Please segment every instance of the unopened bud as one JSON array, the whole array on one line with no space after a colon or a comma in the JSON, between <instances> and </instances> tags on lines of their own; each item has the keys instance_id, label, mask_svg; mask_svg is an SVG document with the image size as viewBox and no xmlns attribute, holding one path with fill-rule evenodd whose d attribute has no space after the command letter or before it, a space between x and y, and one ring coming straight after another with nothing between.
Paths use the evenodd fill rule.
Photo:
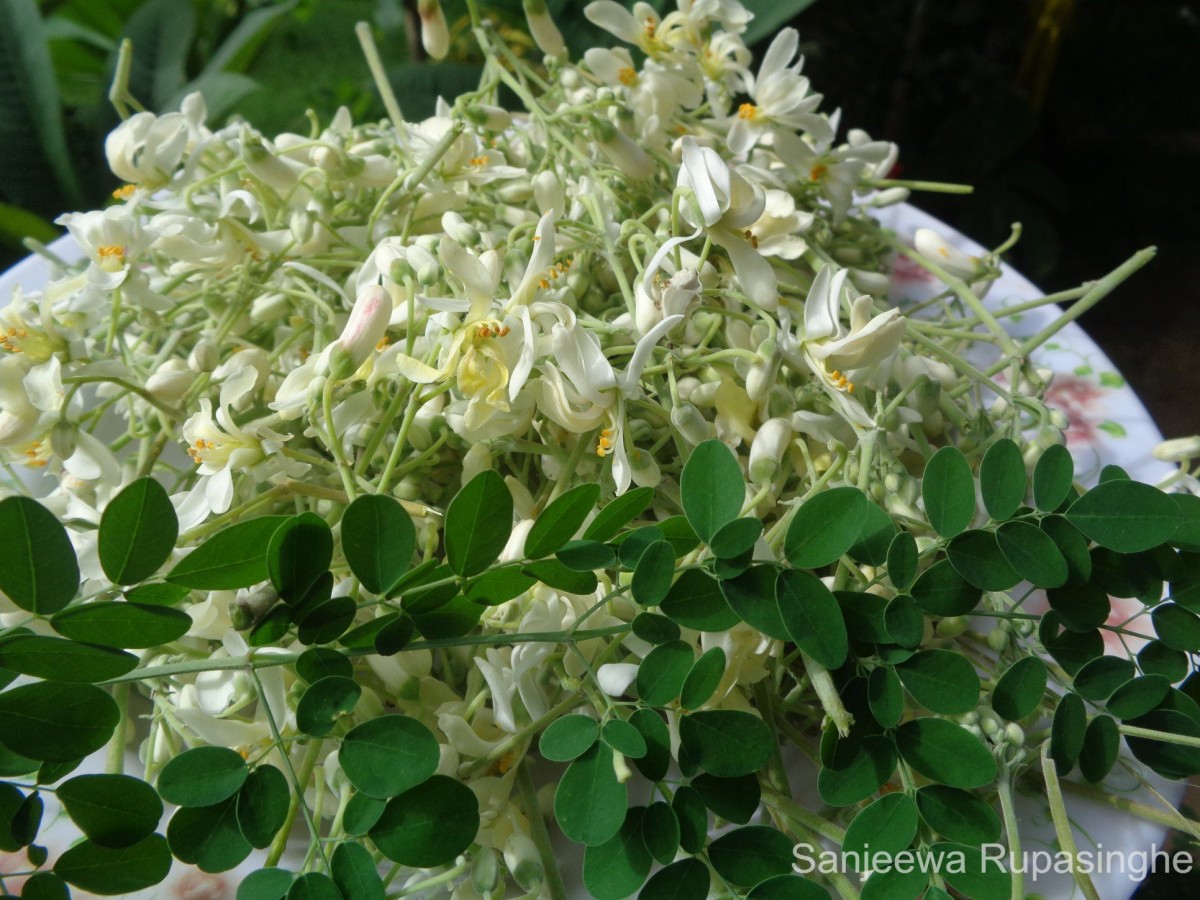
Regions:
<instances>
[{"instance_id":1,"label":"unopened bud","mask_svg":"<svg viewBox=\"0 0 1200 900\"><path fill-rule=\"evenodd\" d=\"M365 361L385 334L392 312L391 298L387 291L379 285L370 285L359 293L345 328L330 350L330 375L336 380L345 379L355 372Z\"/></svg>"},{"instance_id":2,"label":"unopened bud","mask_svg":"<svg viewBox=\"0 0 1200 900\"><path fill-rule=\"evenodd\" d=\"M532 37L539 48L546 56L558 59L565 58L565 46L562 35L549 14L544 0L523 0L523 7Z\"/></svg>"},{"instance_id":3,"label":"unopened bud","mask_svg":"<svg viewBox=\"0 0 1200 900\"><path fill-rule=\"evenodd\" d=\"M487 895L494 891L499 884L500 878L498 855L494 849L489 847L484 847L474 854L471 871L471 884L481 895Z\"/></svg>"},{"instance_id":4,"label":"unopened bud","mask_svg":"<svg viewBox=\"0 0 1200 900\"><path fill-rule=\"evenodd\" d=\"M670 420L672 425L689 444L697 445L710 437L709 424L694 406L689 402L684 401L673 407L670 413Z\"/></svg>"},{"instance_id":5,"label":"unopened bud","mask_svg":"<svg viewBox=\"0 0 1200 900\"><path fill-rule=\"evenodd\" d=\"M194 347L188 357L188 367L197 373L208 373L216 369L220 362L219 353L214 343L207 339L201 339Z\"/></svg>"},{"instance_id":6,"label":"unopened bud","mask_svg":"<svg viewBox=\"0 0 1200 900\"><path fill-rule=\"evenodd\" d=\"M596 119L596 123L604 123L596 128L597 141L601 149L616 168L631 179L642 180L652 177L658 169L650 155L629 137L605 120Z\"/></svg>"},{"instance_id":7,"label":"unopened bud","mask_svg":"<svg viewBox=\"0 0 1200 900\"><path fill-rule=\"evenodd\" d=\"M54 456L61 460L67 459L74 454L76 447L76 425L65 420L61 420L55 424L50 436L51 450Z\"/></svg>"},{"instance_id":8,"label":"unopened bud","mask_svg":"<svg viewBox=\"0 0 1200 900\"><path fill-rule=\"evenodd\" d=\"M520 888L527 892L534 892L543 882L545 872L536 846L530 836L520 831L514 831L505 843L504 852L505 864Z\"/></svg>"},{"instance_id":9,"label":"unopened bud","mask_svg":"<svg viewBox=\"0 0 1200 900\"><path fill-rule=\"evenodd\" d=\"M1157 459L1170 462L1183 462L1200 457L1200 436L1192 436L1167 440L1160 443L1153 449L1152 454Z\"/></svg>"},{"instance_id":10,"label":"unopened bud","mask_svg":"<svg viewBox=\"0 0 1200 900\"><path fill-rule=\"evenodd\" d=\"M418 0L417 7L418 14L421 21L421 36L422 44L426 52L431 58L439 60L444 58L448 54L450 40L448 26L442 9L439 0Z\"/></svg>"},{"instance_id":11,"label":"unopened bud","mask_svg":"<svg viewBox=\"0 0 1200 900\"><path fill-rule=\"evenodd\" d=\"M764 484L769 482L776 476L781 461L794 434L789 418L772 418L759 427L752 442L749 455L749 469L752 482L756 484Z\"/></svg>"},{"instance_id":12,"label":"unopened bud","mask_svg":"<svg viewBox=\"0 0 1200 900\"><path fill-rule=\"evenodd\" d=\"M472 247L478 244L480 240L479 231L456 212L449 210L443 214L441 222L443 229L452 240L466 247Z\"/></svg>"}]
</instances>

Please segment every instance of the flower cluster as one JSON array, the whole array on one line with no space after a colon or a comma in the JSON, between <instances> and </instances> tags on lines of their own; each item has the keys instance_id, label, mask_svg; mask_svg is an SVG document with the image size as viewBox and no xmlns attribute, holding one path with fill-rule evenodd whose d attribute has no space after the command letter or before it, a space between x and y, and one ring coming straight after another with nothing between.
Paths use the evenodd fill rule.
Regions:
<instances>
[{"instance_id":1,"label":"flower cluster","mask_svg":"<svg viewBox=\"0 0 1200 900\"><path fill-rule=\"evenodd\" d=\"M419 123L399 119L355 125L345 109L307 134L263 135L242 121L211 129L199 94L173 114L138 113L120 124L105 144L111 169L128 183L104 210L62 216L83 255L40 291L16 296L0 314L0 451L7 466L33 466L46 481L45 505L68 520L92 524L124 484L151 474L167 486L187 547L233 519L308 508L330 518L360 495L397 497L416 521L418 556L431 561L449 498L483 470L499 473L514 498L514 528L500 560L520 561L536 515L575 485L598 482L610 498L650 486L658 521L679 515L680 473L691 449L716 437L734 452L747 480L743 509L764 524L755 558L777 559L796 502L826 487L854 485L902 521L924 522L916 479L932 446L980 443L990 434L1030 435L1038 448L1063 440L1041 397L1047 385L978 301L997 268L996 257L967 258L930 232L909 249L871 222L869 210L907 199L907 183L890 179L898 149L841 124L803 74L797 31L781 30L756 69L741 35L751 17L736 0L683 0L662 19L649 5L596 0L586 16L624 44L570 60L543 3L525 3L544 68L515 58L481 19L474 30L488 60L481 85ZM439 773L463 779L481 802L480 844L501 853L517 880L539 880L526 813L509 799L528 738L583 684L600 705L626 694L652 644L628 631L571 644L538 641L364 657L356 720L399 711L424 722L439 740ZM274 667L256 685L242 669L217 669L155 681L153 727L142 751L149 773L198 741L260 755L297 733L294 675ZM600 604L612 584L581 595L539 584L481 612L481 634L501 636L626 626L638 610L623 598ZM242 633L267 609L260 589L195 591L182 602L194 624L178 643L147 653L147 663L293 652L295 644L251 649ZM723 631L683 631L699 653L720 647L728 665L704 707L749 710L752 691L779 659L783 643L742 622ZM887 300L888 268L901 252L952 285L925 313L906 317ZM965 352L975 343L1001 346L1017 398ZM102 582L93 528L71 530L86 581ZM319 761L340 820L349 791L335 752ZM420 3L427 48L444 51L446 25L437 2ZM369 594L338 559L333 597ZM387 607L361 601L354 623L367 624ZM521 99L519 113L498 105L501 87Z\"/></svg>"}]
</instances>

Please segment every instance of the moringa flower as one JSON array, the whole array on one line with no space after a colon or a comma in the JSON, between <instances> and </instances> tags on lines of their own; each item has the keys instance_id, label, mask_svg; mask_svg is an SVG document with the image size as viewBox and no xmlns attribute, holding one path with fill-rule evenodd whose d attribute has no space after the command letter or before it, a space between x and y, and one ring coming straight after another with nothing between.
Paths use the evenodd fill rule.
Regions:
<instances>
[{"instance_id":1,"label":"moringa flower","mask_svg":"<svg viewBox=\"0 0 1200 900\"><path fill-rule=\"evenodd\" d=\"M822 132L830 130L827 121L813 112L820 104L823 95L810 93L808 79L800 75L804 60L802 56L792 65L799 48L799 34L794 28L785 28L776 36L763 59L757 77L748 77L747 92L752 100L741 105L732 120L727 139L730 150L739 155L748 152L775 127Z\"/></svg>"},{"instance_id":2,"label":"moringa flower","mask_svg":"<svg viewBox=\"0 0 1200 900\"><path fill-rule=\"evenodd\" d=\"M392 314L392 300L387 291L380 285L370 285L359 292L346 325L341 334L329 348L329 375L339 381L349 377L360 368L384 337Z\"/></svg>"}]
</instances>

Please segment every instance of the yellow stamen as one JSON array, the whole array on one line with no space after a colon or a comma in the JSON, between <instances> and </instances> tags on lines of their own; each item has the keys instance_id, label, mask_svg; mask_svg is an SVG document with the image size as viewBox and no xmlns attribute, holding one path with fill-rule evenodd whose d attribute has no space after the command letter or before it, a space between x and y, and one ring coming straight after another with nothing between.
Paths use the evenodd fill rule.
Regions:
<instances>
[{"instance_id":1,"label":"yellow stamen","mask_svg":"<svg viewBox=\"0 0 1200 900\"><path fill-rule=\"evenodd\" d=\"M809 176L810 180L815 181L821 180L826 174L828 170L826 165L822 163L817 163L810 169Z\"/></svg>"},{"instance_id":2,"label":"yellow stamen","mask_svg":"<svg viewBox=\"0 0 1200 900\"><path fill-rule=\"evenodd\" d=\"M749 121L755 120L759 113L759 109L756 105L749 103L744 103L739 106L738 113L738 118Z\"/></svg>"},{"instance_id":3,"label":"yellow stamen","mask_svg":"<svg viewBox=\"0 0 1200 900\"><path fill-rule=\"evenodd\" d=\"M624 86L631 86L637 83L638 79L637 71L630 67L622 67L618 73L618 79Z\"/></svg>"},{"instance_id":4,"label":"yellow stamen","mask_svg":"<svg viewBox=\"0 0 1200 900\"><path fill-rule=\"evenodd\" d=\"M136 190L136 186L132 184L127 184L115 189L112 193L112 198L122 200L127 199L134 194Z\"/></svg>"},{"instance_id":5,"label":"yellow stamen","mask_svg":"<svg viewBox=\"0 0 1200 900\"><path fill-rule=\"evenodd\" d=\"M469 162L472 167L479 169L486 167L488 165L489 161L488 157L484 156L477 156L470 159Z\"/></svg>"}]
</instances>

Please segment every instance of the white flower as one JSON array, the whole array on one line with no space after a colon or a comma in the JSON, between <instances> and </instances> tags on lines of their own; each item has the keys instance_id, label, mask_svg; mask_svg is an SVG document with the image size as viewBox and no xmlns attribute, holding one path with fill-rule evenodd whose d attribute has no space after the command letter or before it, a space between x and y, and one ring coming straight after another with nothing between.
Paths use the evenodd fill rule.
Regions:
<instances>
[{"instance_id":1,"label":"white flower","mask_svg":"<svg viewBox=\"0 0 1200 900\"><path fill-rule=\"evenodd\" d=\"M837 148L832 148L833 135L836 130L838 118L836 113L831 118L827 132L822 134L813 134L811 142L793 133L782 130L774 132L773 140L775 149L781 161L795 173L801 185L814 184L830 204L835 226L843 221L853 202L853 196L865 174L869 172L875 177L880 177L890 169L896 153L895 145L880 141L869 141L862 132L856 132L856 141Z\"/></svg>"},{"instance_id":2,"label":"white flower","mask_svg":"<svg viewBox=\"0 0 1200 900\"><path fill-rule=\"evenodd\" d=\"M701 229L728 254L743 292L766 311L773 312L778 306L777 279L771 266L754 247L755 238L750 228L761 216L765 208L764 190L734 170L712 149L700 147L692 137L685 137L682 142L682 164L677 184L690 192L696 204L686 203L682 206L683 215L694 228Z\"/></svg>"},{"instance_id":3,"label":"white flower","mask_svg":"<svg viewBox=\"0 0 1200 900\"><path fill-rule=\"evenodd\" d=\"M817 132L829 129L823 118L812 114L822 99L821 94L810 94L808 79L800 75L804 60L802 56L792 65L799 48L799 34L794 28L785 28L776 36L764 57L757 78L750 77L747 89L752 101L741 105L730 126L727 141L731 151L739 155L747 152L774 128L803 129Z\"/></svg>"},{"instance_id":4,"label":"white flower","mask_svg":"<svg viewBox=\"0 0 1200 900\"><path fill-rule=\"evenodd\" d=\"M150 112L138 112L123 122L105 139L105 152L110 168L120 178L130 183L152 190L169 182L179 167L190 145L208 135L202 126L207 112L201 93L195 92L184 98L181 112L158 116Z\"/></svg>"},{"instance_id":5,"label":"white flower","mask_svg":"<svg viewBox=\"0 0 1200 900\"><path fill-rule=\"evenodd\" d=\"M343 380L358 370L384 337L392 312L391 297L383 287L374 284L359 292L347 322L342 332L329 349L330 376L336 380Z\"/></svg>"}]
</instances>

